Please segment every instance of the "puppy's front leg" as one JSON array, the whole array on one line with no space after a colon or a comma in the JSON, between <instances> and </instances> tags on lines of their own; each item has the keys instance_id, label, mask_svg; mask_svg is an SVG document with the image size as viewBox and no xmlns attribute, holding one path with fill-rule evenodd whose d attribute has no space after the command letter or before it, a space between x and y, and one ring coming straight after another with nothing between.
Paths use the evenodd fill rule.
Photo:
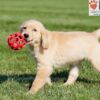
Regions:
<instances>
[{"instance_id":1,"label":"puppy's front leg","mask_svg":"<svg viewBox=\"0 0 100 100\"><path fill-rule=\"evenodd\" d=\"M52 67L48 67L47 66L43 67L38 67L37 70L37 74L35 79L30 90L29 89L29 93L33 93L32 94L37 92L38 90L44 86L47 81L47 79L52 73Z\"/></svg>"}]
</instances>

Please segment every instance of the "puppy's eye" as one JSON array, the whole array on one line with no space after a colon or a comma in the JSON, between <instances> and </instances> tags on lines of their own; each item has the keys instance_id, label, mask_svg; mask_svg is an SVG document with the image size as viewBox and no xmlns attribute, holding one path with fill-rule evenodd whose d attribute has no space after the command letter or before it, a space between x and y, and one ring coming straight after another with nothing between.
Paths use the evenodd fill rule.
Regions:
<instances>
[{"instance_id":1,"label":"puppy's eye","mask_svg":"<svg viewBox=\"0 0 100 100\"><path fill-rule=\"evenodd\" d=\"M37 30L38 29L34 29L32 30L36 32Z\"/></svg>"},{"instance_id":2,"label":"puppy's eye","mask_svg":"<svg viewBox=\"0 0 100 100\"><path fill-rule=\"evenodd\" d=\"M26 29L26 27L23 27L23 29Z\"/></svg>"}]
</instances>

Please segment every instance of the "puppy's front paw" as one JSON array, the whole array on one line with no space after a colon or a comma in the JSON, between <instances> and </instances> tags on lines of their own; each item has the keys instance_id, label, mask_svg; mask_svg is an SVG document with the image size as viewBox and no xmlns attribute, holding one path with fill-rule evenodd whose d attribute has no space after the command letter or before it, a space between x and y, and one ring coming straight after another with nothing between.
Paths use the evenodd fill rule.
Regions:
<instances>
[{"instance_id":1,"label":"puppy's front paw","mask_svg":"<svg viewBox=\"0 0 100 100\"><path fill-rule=\"evenodd\" d=\"M27 93L27 95L33 95L37 92L35 92L31 90L30 89Z\"/></svg>"}]
</instances>

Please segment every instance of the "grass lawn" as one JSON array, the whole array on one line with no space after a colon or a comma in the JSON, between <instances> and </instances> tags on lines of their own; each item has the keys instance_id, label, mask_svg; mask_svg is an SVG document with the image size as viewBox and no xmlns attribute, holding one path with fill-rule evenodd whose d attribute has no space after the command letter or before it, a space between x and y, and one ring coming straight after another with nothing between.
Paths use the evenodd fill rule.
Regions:
<instances>
[{"instance_id":1,"label":"grass lawn","mask_svg":"<svg viewBox=\"0 0 100 100\"><path fill-rule=\"evenodd\" d=\"M75 85L71 86L67 86L65 87L62 85L67 78L68 72L68 68L64 67L63 69L56 69L53 74L52 76L53 86L51 86L51 87L47 85L36 94L34 95L26 95L27 92L35 75L36 71L36 64L34 60L32 58L27 49L27 47L22 50L21 49L18 53L10 49L9 48L7 44L7 36L12 33L18 31L20 24L24 21L30 19L35 19L39 20L50 30L71 31L79 30L84 31L92 31L100 27L100 17L89 17L88 14L88 4L87 0L0 0L0 100L100 100L100 73L96 71L88 61L84 61L81 63L80 70L80 75Z\"/></svg>"}]
</instances>

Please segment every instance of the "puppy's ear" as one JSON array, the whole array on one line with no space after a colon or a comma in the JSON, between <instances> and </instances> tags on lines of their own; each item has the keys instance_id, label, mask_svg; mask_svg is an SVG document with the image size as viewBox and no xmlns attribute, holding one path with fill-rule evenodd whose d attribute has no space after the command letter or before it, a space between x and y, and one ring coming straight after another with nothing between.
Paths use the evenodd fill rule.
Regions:
<instances>
[{"instance_id":1,"label":"puppy's ear","mask_svg":"<svg viewBox=\"0 0 100 100\"><path fill-rule=\"evenodd\" d=\"M49 44L48 41L49 43L48 38L48 34L45 30L45 32L42 32L42 38L41 36L42 40L42 43L41 44L44 49L47 49Z\"/></svg>"}]
</instances>

